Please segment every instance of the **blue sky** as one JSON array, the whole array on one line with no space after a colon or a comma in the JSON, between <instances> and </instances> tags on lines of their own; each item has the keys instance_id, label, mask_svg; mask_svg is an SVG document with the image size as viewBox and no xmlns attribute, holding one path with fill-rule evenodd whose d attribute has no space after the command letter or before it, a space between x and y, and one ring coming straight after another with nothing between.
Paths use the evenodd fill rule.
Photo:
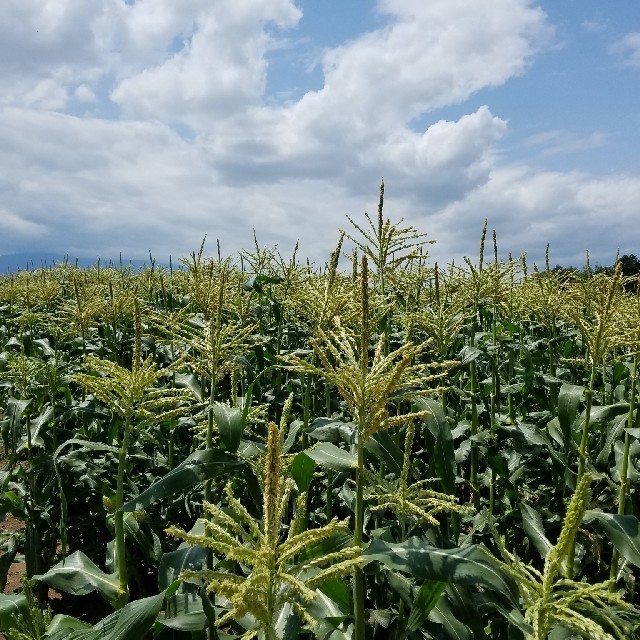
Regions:
<instances>
[{"instance_id":1,"label":"blue sky","mask_svg":"<svg viewBox=\"0 0 640 640\"><path fill-rule=\"evenodd\" d=\"M540 260L549 241L553 263L581 264L588 248L595 263L612 264L616 251L640 254L640 9L637 0L491 0L234 0L5 0L0 7L0 255L23 252L95 257L183 256L196 249L205 234L228 255L252 246L254 228L260 243L289 254L298 239L301 254L323 263L350 215L359 220L365 211L375 212L380 177L385 176L387 216L403 219L436 240L429 253L441 263L475 255L484 217L497 232L502 254L528 252L530 260Z\"/></svg>"}]
</instances>

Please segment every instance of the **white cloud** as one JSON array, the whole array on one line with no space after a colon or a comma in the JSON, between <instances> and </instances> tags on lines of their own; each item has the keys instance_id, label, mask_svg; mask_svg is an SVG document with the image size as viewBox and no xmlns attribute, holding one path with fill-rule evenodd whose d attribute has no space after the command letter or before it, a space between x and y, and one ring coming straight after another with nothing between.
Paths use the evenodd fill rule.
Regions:
<instances>
[{"instance_id":1,"label":"white cloud","mask_svg":"<svg viewBox=\"0 0 640 640\"><path fill-rule=\"evenodd\" d=\"M79 100L83 102L88 102L93 103L97 102L97 97L94 92L90 87L85 84L81 84L76 88L74 92L74 96Z\"/></svg>"},{"instance_id":2,"label":"white cloud","mask_svg":"<svg viewBox=\"0 0 640 640\"><path fill-rule=\"evenodd\" d=\"M571 258L604 238L633 237L623 232L640 205L637 181L621 177L596 178L583 174L542 173L502 164L498 145L508 133L507 115L483 106L448 120L441 119L417 131L413 121L441 107L461 103L482 88L497 86L527 71L536 53L548 45L552 30L543 12L528 0L493 0L491 4L461 0L381 0L377 6L384 25L322 54L323 86L295 101L278 104L265 100L269 51L281 45L272 31L293 32L301 15L293 0L139 0L131 5L118 0L6 0L0 12L0 109L0 254L26 247L59 248L62 253L144 256L148 248L157 256L184 255L198 246L204 233L219 239L228 254L250 244L252 227L263 244L279 243L285 254L300 237L302 255L325 259L348 215L359 216L364 210L376 211L378 182L383 175L387 185L387 213L394 218L402 216L437 239L444 258L475 253L483 218L488 215L505 247L538 250L549 240ZM592 148L605 142L601 133L585 137L555 130L529 143L544 154ZM110 120L56 113L79 105L105 111L105 93L118 105ZM193 135L180 137L183 125ZM600 234L589 239L590 227Z\"/></svg>"},{"instance_id":3,"label":"white cloud","mask_svg":"<svg viewBox=\"0 0 640 640\"><path fill-rule=\"evenodd\" d=\"M632 32L627 34L617 42L612 45L610 49L610 52L621 57L625 65L635 68L640 68L640 32Z\"/></svg>"},{"instance_id":4,"label":"white cloud","mask_svg":"<svg viewBox=\"0 0 640 640\"><path fill-rule=\"evenodd\" d=\"M633 231L640 202L640 181L637 176L618 176L596 177L577 172L534 172L524 167L503 166L494 170L490 180L460 201L452 203L430 219L434 236L448 248L458 247L446 257L468 255L477 260L478 244L483 218L489 218L489 229L496 229L501 251L511 251L516 256L526 251L538 261L543 257L546 244L550 242L552 262L580 266L584 261L585 251L589 249L595 263L612 264L615 258L615 251L618 245L622 253L632 253L639 236Z\"/></svg>"},{"instance_id":5,"label":"white cloud","mask_svg":"<svg viewBox=\"0 0 640 640\"><path fill-rule=\"evenodd\" d=\"M348 109L355 117L365 120L375 119L383 125L400 117L406 122L428 110L462 101L479 89L500 84L524 71L538 48L547 41L551 33L542 10L531 7L527 0L494 0L489 11L484 3L470 3L466 0L385 0L379 3L380 10L392 17L389 25L328 52L324 57L325 86L321 93L325 101Z\"/></svg>"},{"instance_id":6,"label":"white cloud","mask_svg":"<svg viewBox=\"0 0 640 640\"><path fill-rule=\"evenodd\" d=\"M265 28L270 22L283 27L293 27L302 15L290 0L241 0L233 3L218 2L208 9L200 11L195 18L191 32L180 50L167 56L160 63L123 79L112 93L112 99L120 105L128 116L161 118L168 121L179 120L191 125L231 114L259 103L264 91L266 76L265 54L269 49L271 42Z\"/></svg>"}]
</instances>

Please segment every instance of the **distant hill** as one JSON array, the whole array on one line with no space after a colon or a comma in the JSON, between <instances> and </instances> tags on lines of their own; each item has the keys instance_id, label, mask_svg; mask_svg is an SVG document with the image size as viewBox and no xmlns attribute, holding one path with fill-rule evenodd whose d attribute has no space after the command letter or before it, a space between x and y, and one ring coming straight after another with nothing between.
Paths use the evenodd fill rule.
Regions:
<instances>
[{"instance_id":1,"label":"distant hill","mask_svg":"<svg viewBox=\"0 0 640 640\"><path fill-rule=\"evenodd\" d=\"M33 270L39 269L43 267L47 268L51 267L55 264L61 264L65 262L65 257L58 254L50 254L42 253L34 254L25 252L0 256L0 273L14 273L18 271ZM66 261L71 264L76 264L80 267L88 267L96 265L99 259L95 258L73 258L69 256ZM122 265L130 265L136 269L150 264L150 260L130 260L123 258ZM100 259L101 266L108 266L110 262L114 266L119 266L120 262L120 257L113 259ZM155 263L164 266L164 263Z\"/></svg>"}]
</instances>

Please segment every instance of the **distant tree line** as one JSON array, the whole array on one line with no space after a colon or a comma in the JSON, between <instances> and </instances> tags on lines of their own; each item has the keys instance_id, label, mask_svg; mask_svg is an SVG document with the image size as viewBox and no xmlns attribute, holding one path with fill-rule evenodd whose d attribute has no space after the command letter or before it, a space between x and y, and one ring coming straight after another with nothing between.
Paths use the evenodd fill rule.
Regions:
<instances>
[{"instance_id":1,"label":"distant tree line","mask_svg":"<svg viewBox=\"0 0 640 640\"><path fill-rule=\"evenodd\" d=\"M634 254L626 254L617 259L618 260L623 278L637 277L640 276L640 259ZM574 267L565 267L558 265L552 270L558 274L568 278L579 277L583 277L587 275L588 266L581 269ZM598 265L591 269L591 273L600 273L613 274L615 268L615 264L608 266ZM628 289L636 291L636 282L629 282Z\"/></svg>"}]
</instances>

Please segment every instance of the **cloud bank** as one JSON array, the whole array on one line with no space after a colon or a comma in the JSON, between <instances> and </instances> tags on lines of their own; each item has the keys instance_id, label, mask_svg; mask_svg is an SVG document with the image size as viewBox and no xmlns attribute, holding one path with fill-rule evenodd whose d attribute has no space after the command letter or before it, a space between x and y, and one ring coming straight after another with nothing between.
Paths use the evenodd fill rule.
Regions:
<instances>
[{"instance_id":1,"label":"cloud bank","mask_svg":"<svg viewBox=\"0 0 640 640\"><path fill-rule=\"evenodd\" d=\"M464 103L480 91L502 85L526 73L553 39L553 28L544 12L530 0L494 0L488 12L485 3L466 0L380 0L376 5L380 26L321 53L322 87L291 101L276 102L266 94L271 56L295 36L305 16L293 0L141 0L135 1L5 0L0 15L0 253L46 249L74 255L145 256L149 250L160 257L185 255L198 246L204 234L219 239L226 254L250 245L254 228L260 241L288 252L299 238L302 254L324 261L348 215L375 210L380 177L386 178L388 215L403 218L439 241L432 252L440 261L474 254L484 216L498 231L506 251L543 250L548 240L557 243L559 259L576 260L595 238L616 244L640 202L640 191L633 176L593 176L576 172L557 173L505 162L499 146L509 134L509 114L493 113L490 103L465 110ZM550 143L598 146L607 138L577 140L552 131ZM464 114L448 119L430 115L456 105ZM605 224L604 210L617 221ZM417 120L430 122L419 129Z\"/></svg>"}]
</instances>

